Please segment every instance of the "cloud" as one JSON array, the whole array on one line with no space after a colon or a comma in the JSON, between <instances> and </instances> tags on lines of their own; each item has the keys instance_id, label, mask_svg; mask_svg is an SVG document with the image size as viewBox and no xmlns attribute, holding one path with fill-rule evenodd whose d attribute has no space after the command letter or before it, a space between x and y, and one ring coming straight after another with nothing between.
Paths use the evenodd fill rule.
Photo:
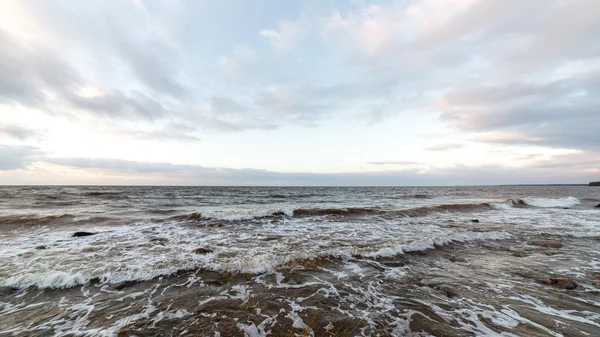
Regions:
<instances>
[{"instance_id":1,"label":"cloud","mask_svg":"<svg viewBox=\"0 0 600 337\"><path fill-rule=\"evenodd\" d=\"M447 144L441 144L427 147L423 148L428 151L443 151L447 150L463 148L465 146L461 144L457 144L449 143Z\"/></svg>"},{"instance_id":2,"label":"cloud","mask_svg":"<svg viewBox=\"0 0 600 337\"><path fill-rule=\"evenodd\" d=\"M479 141L509 144L530 144L587 149L600 149L600 134L594 126L600 124L600 116L596 108L600 103L600 68L582 76L575 76L542 82L518 82L499 85L456 87L445 95L439 105L442 120L446 121L465 131L475 131L484 133L477 137Z\"/></svg>"},{"instance_id":3,"label":"cloud","mask_svg":"<svg viewBox=\"0 0 600 337\"><path fill-rule=\"evenodd\" d=\"M123 37L122 33L123 29L115 27L113 43L123 61L127 63L137 78L149 88L161 94L168 94L179 97L185 94L189 91L184 86L179 79L182 75L178 66L182 61L175 51L163 42L157 39L141 42L129 40Z\"/></svg>"},{"instance_id":4,"label":"cloud","mask_svg":"<svg viewBox=\"0 0 600 337\"><path fill-rule=\"evenodd\" d=\"M68 92L65 96L71 104L87 112L91 112L97 115L114 118L121 117L130 117L146 119L156 119L165 116L168 112L161 102L155 100L142 92L131 92L129 96L117 90L113 90L96 96L92 96L88 97Z\"/></svg>"},{"instance_id":5,"label":"cloud","mask_svg":"<svg viewBox=\"0 0 600 337\"><path fill-rule=\"evenodd\" d=\"M48 89L61 93L67 92L80 82L79 74L60 59L59 55L51 49L44 46L35 46L23 44L0 26L0 73L4 74L0 78L0 102L15 103L20 103L24 105L40 106L47 98L43 90Z\"/></svg>"},{"instance_id":6,"label":"cloud","mask_svg":"<svg viewBox=\"0 0 600 337\"><path fill-rule=\"evenodd\" d=\"M414 165L418 164L417 162L407 161L371 161L373 162L369 162L366 164L373 165Z\"/></svg>"},{"instance_id":7,"label":"cloud","mask_svg":"<svg viewBox=\"0 0 600 337\"><path fill-rule=\"evenodd\" d=\"M112 118L125 117L146 118L151 119L163 116L166 112L165 106L141 92L133 91L128 94L116 89L105 90L95 96L85 96L79 92L88 85L87 81L80 75L78 71L65 62L54 50L35 43L23 44L0 27L0 72L4 74L0 79L0 103L15 103L40 109L49 110L60 101L93 115Z\"/></svg>"},{"instance_id":8,"label":"cloud","mask_svg":"<svg viewBox=\"0 0 600 337\"><path fill-rule=\"evenodd\" d=\"M275 51L280 52L289 52L291 51L306 38L310 29L308 22L304 20L293 21L281 20L279 23L277 30L269 29L264 29L260 30L259 35L266 39Z\"/></svg>"},{"instance_id":9,"label":"cloud","mask_svg":"<svg viewBox=\"0 0 600 337\"><path fill-rule=\"evenodd\" d=\"M0 138L5 137L17 139L17 140L24 141L37 135L39 132L35 130L15 125L0 125Z\"/></svg>"},{"instance_id":10,"label":"cloud","mask_svg":"<svg viewBox=\"0 0 600 337\"><path fill-rule=\"evenodd\" d=\"M303 185L318 186L439 186L466 185L520 184L585 183L592 180L600 172L591 170L562 167L551 169L544 167L535 167L503 168L483 166L477 167L460 167L440 169L430 169L426 174L416 170L373 172L327 173L281 172L252 169L235 169L176 164L160 162L140 162L114 159L66 158L44 158L44 162L75 168L99 170L107 173L120 174L143 184L151 184L156 181L156 176L160 175L165 183L175 185L249 185L274 186L278 185L289 186ZM112 180L109 175L102 176L92 183L110 184Z\"/></svg>"},{"instance_id":11,"label":"cloud","mask_svg":"<svg viewBox=\"0 0 600 337\"><path fill-rule=\"evenodd\" d=\"M27 168L32 161L34 156L38 155L40 153L38 149L34 147L28 146L14 146L4 145L0 144L0 171L16 170L21 169Z\"/></svg>"}]
</instances>

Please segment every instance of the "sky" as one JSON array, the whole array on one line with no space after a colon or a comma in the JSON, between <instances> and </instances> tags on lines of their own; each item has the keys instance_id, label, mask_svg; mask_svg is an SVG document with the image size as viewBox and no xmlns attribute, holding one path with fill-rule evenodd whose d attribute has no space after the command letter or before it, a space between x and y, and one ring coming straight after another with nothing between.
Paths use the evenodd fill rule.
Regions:
<instances>
[{"instance_id":1,"label":"sky","mask_svg":"<svg viewBox=\"0 0 600 337\"><path fill-rule=\"evenodd\" d=\"M221 0L217 1L149 0L0 0L0 184L219 185L469 185L579 183L600 180L600 2L596 0L347 0Z\"/></svg>"}]
</instances>

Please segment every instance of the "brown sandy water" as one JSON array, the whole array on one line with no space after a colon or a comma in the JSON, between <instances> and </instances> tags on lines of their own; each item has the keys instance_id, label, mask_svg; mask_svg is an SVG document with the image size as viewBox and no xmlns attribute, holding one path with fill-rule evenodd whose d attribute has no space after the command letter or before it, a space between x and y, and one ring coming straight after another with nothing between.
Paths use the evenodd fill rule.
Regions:
<instances>
[{"instance_id":1,"label":"brown sandy water","mask_svg":"<svg viewBox=\"0 0 600 337\"><path fill-rule=\"evenodd\" d=\"M504 201L506 191L489 189L499 195L497 205L466 188L438 198L435 187L427 191L430 198L415 197L411 207L381 206L381 199L355 200L350 206L377 211L340 211L333 202L325 207L294 199L291 209L313 210L294 215L285 205L255 207L270 211L244 218L195 216L190 210L203 211L195 207L158 219L134 220L139 214L124 216L123 222L116 221L114 202L99 214L109 219L86 224L86 215L76 213L68 219L55 212L45 219L43 214L23 216L19 225L14 214L0 237L4 244L0 250L4 262L0 267L0 335L19 336L443 336L600 336L600 259L599 212L593 207L595 191L585 190L555 191L551 197L529 197L532 204L553 206L513 205ZM576 284L575 290L543 283L553 278L568 279ZM439 207L457 201L457 193L472 194L459 207ZM71 233L84 229L96 235L73 238ZM541 240L559 242L558 246L532 244ZM405 195L419 195L424 191L408 190Z\"/></svg>"}]
</instances>

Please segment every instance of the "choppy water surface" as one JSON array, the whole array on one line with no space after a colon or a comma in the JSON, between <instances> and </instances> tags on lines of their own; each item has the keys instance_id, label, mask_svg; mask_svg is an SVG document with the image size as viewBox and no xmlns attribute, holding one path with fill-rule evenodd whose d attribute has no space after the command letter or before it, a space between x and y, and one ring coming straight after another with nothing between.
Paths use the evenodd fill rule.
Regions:
<instances>
[{"instance_id":1,"label":"choppy water surface","mask_svg":"<svg viewBox=\"0 0 600 337\"><path fill-rule=\"evenodd\" d=\"M14 336L146 336L151 335L234 336L600 336L600 207L600 188L583 186L509 186L501 187L349 188L127 187L0 187L0 335ZM578 287L569 290L546 280L567 278ZM533 244L541 240L552 240L556 247ZM76 231L94 235L73 237Z\"/></svg>"}]
</instances>

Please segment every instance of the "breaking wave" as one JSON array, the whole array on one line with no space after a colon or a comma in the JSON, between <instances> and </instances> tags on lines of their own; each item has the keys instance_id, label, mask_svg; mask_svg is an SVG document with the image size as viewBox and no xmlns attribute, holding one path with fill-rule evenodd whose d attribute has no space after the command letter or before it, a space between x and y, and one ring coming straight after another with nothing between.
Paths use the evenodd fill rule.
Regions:
<instances>
[{"instance_id":1,"label":"breaking wave","mask_svg":"<svg viewBox=\"0 0 600 337\"><path fill-rule=\"evenodd\" d=\"M517 199L516 203L520 205L524 205L538 207L546 208L555 207L567 207L574 206L580 203L580 200L574 197L570 196L569 197L559 198L525 198Z\"/></svg>"}]
</instances>

